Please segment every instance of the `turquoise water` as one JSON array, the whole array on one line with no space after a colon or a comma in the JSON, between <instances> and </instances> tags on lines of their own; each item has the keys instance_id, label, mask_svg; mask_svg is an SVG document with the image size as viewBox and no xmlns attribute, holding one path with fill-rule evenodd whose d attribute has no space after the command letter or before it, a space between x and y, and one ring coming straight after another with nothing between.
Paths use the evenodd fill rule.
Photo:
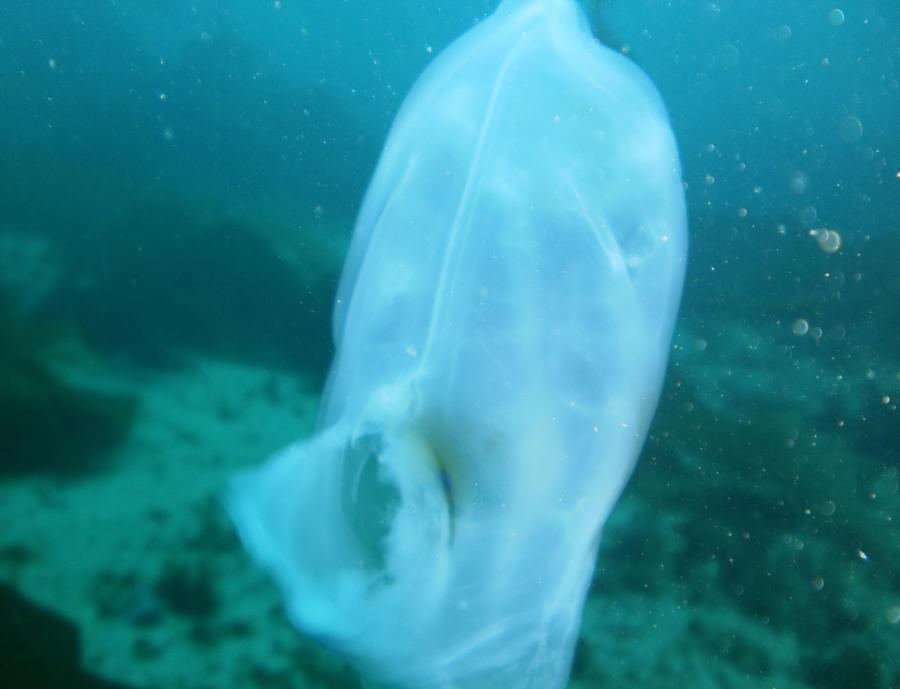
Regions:
<instances>
[{"instance_id":1,"label":"turquoise water","mask_svg":"<svg viewBox=\"0 0 900 689\"><path fill-rule=\"evenodd\" d=\"M351 670L287 628L274 591L242 553L216 502L224 477L308 431L331 354L329 322L336 281L359 204L394 114L416 76L443 47L494 9L494 2L177 2L171 1L0 3L0 296L2 300L0 510L0 573L5 584L78 625L86 669L132 686L355 687L362 681ZM668 107L682 157L692 243L685 292L663 399L635 475L607 526L575 661L573 687L764 687L816 689L900 686L900 421L896 407L900 394L900 69L900 5L894 2L610 2L583 2L597 36L638 63L656 83Z\"/></svg>"}]
</instances>

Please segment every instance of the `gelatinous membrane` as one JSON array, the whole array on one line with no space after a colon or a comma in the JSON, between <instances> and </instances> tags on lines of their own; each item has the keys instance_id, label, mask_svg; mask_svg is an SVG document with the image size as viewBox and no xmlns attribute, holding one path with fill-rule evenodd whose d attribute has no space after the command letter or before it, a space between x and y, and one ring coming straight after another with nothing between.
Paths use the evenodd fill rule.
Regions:
<instances>
[{"instance_id":1,"label":"gelatinous membrane","mask_svg":"<svg viewBox=\"0 0 900 689\"><path fill-rule=\"evenodd\" d=\"M574 0L505 0L493 15L452 44L417 81L397 117L362 207L339 289L334 328L337 353L325 392L317 434L235 479L227 504L249 550L270 570L287 597L291 618L298 627L339 649L373 677L414 689L557 689L565 685L602 525L633 468L657 401L682 285L686 245L685 203L676 148L662 103L648 79L625 58L595 42Z\"/></svg>"}]
</instances>

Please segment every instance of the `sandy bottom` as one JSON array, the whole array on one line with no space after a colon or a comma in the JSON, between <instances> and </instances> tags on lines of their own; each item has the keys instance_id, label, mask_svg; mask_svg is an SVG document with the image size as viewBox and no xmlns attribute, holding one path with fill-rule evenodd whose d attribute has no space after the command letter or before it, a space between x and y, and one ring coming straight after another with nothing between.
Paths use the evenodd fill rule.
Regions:
<instances>
[{"instance_id":1,"label":"sandy bottom","mask_svg":"<svg viewBox=\"0 0 900 689\"><path fill-rule=\"evenodd\" d=\"M129 440L108 458L108 470L71 480L27 479L0 484L0 574L32 599L65 615L81 627L85 666L103 675L140 686L175 687L270 686L276 677L302 677L302 663L328 663L287 625L276 589L243 552L218 501L230 473L260 461L280 447L308 433L314 421L318 396L303 381L290 375L226 362L196 359L177 373L121 376L107 383L134 393L141 408Z\"/></svg>"}]
</instances>

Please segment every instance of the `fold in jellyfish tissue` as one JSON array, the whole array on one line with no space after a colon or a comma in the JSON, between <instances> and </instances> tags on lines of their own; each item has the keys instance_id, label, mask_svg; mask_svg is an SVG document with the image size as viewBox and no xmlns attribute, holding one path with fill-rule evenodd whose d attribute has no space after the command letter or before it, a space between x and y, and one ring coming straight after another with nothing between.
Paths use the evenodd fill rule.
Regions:
<instances>
[{"instance_id":1,"label":"fold in jellyfish tissue","mask_svg":"<svg viewBox=\"0 0 900 689\"><path fill-rule=\"evenodd\" d=\"M453 43L420 77L396 118L362 208L340 283L334 323L336 351L316 434L233 480L225 502L248 550L272 574L286 597L290 619L299 629L343 653L368 676L410 689L556 689L565 686L602 527L636 461L658 398L683 280L686 246L686 218L678 155L664 107L648 77L623 57L596 42L574 0L504 0L494 14Z\"/></svg>"}]
</instances>

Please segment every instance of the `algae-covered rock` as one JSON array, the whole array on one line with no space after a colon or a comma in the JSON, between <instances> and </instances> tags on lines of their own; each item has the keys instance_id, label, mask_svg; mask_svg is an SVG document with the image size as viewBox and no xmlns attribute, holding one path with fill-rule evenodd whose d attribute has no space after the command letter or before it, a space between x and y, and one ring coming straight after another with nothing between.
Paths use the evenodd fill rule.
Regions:
<instances>
[{"instance_id":1,"label":"algae-covered rock","mask_svg":"<svg viewBox=\"0 0 900 689\"><path fill-rule=\"evenodd\" d=\"M62 617L29 601L6 584L0 584L0 673L4 689L127 689L125 685L103 680L87 673L80 667L80 642L78 630L75 625Z\"/></svg>"},{"instance_id":2,"label":"algae-covered rock","mask_svg":"<svg viewBox=\"0 0 900 689\"><path fill-rule=\"evenodd\" d=\"M331 355L330 316L337 275L333 260L324 247L302 248L276 248L261 228L242 222L209 220L198 215L190 206L176 202L161 202L133 208L130 213L96 230L99 240L93 245L77 246L60 242L64 265L59 286L47 299L46 312L77 323L91 343L101 351L114 352L140 364L157 366L177 363L184 351L301 370L313 378L323 378ZM302 230L290 233L302 237Z\"/></svg>"},{"instance_id":3,"label":"algae-covered rock","mask_svg":"<svg viewBox=\"0 0 900 689\"><path fill-rule=\"evenodd\" d=\"M72 475L97 468L105 453L125 438L134 419L136 402L130 395L91 388L89 383L77 384L67 379L54 365L53 348L65 340L61 333L41 327L16 314L0 300L0 437L4 438L0 451L0 476L47 473Z\"/></svg>"},{"instance_id":4,"label":"algae-covered rock","mask_svg":"<svg viewBox=\"0 0 900 689\"><path fill-rule=\"evenodd\" d=\"M694 687L740 688L754 684L799 689L840 689L857 677L861 686L884 689L896 687L896 592L900 586L897 469L896 444L887 439L897 411L880 399L879 379L853 373L840 357L822 357L823 346L801 339L774 326L760 330L730 319L708 319L686 322L680 333L654 425L628 491L607 525L586 628L587 641L619 659L617 663L586 668L587 686L681 686L691 663ZM882 346L886 370L894 353ZM883 414L876 418L871 407L877 405Z\"/></svg>"}]
</instances>

